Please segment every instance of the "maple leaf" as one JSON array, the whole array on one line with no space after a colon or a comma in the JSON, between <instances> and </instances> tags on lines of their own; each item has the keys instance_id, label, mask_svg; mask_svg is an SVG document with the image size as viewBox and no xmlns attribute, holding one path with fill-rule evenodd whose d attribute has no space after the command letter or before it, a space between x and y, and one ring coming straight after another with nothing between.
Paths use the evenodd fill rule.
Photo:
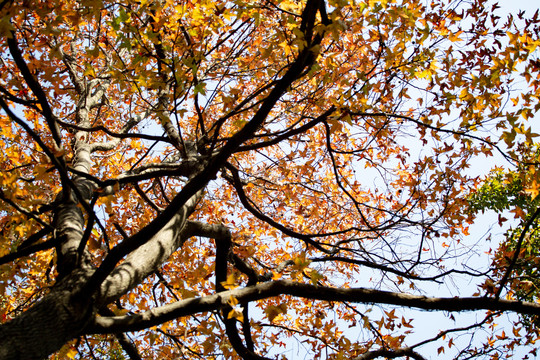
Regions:
<instances>
[{"instance_id":1,"label":"maple leaf","mask_svg":"<svg viewBox=\"0 0 540 360\"><path fill-rule=\"evenodd\" d=\"M537 180L533 180L533 181L528 188L525 188L524 191L529 194L533 199L537 197L540 192L540 185L535 181Z\"/></svg>"}]
</instances>

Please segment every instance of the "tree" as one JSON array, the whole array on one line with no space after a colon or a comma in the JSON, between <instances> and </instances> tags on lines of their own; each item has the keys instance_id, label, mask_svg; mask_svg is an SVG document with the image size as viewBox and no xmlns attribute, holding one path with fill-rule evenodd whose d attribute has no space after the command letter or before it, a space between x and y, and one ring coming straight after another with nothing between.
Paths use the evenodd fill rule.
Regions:
<instances>
[{"instance_id":1,"label":"tree","mask_svg":"<svg viewBox=\"0 0 540 360\"><path fill-rule=\"evenodd\" d=\"M484 289L498 297L505 286L515 299L538 302L540 285L537 278L540 241L538 231L538 225L540 213L537 183L536 166L530 166L536 163L539 155L538 147L535 143L534 146L520 146L517 150L517 156L520 160L515 170L507 170L497 169L490 173L480 188L471 196L471 203L473 211L479 211L494 210L500 213L506 210L515 213L514 218L518 220L517 226L508 228L505 234L505 239L500 245L494 255L491 277L485 280ZM525 316L523 320L525 326L536 328L539 320L537 316ZM510 220L499 213L499 226ZM499 284L496 288L495 283Z\"/></svg>"},{"instance_id":2,"label":"tree","mask_svg":"<svg viewBox=\"0 0 540 360\"><path fill-rule=\"evenodd\" d=\"M0 359L85 358L277 358L294 340L302 343L309 356L333 359L423 358L424 345L434 343L440 352L457 350L457 357L509 355L520 344L533 353L538 330L533 326L521 334L519 326L499 329L494 320L504 312L527 316L540 314L538 302L519 301L503 280L495 292L485 287L493 270L480 267L470 253L485 251L481 243L473 247L467 233L476 216L471 200L482 178L471 165L502 157L514 165L523 164L515 149L531 145L536 137L528 123L539 109L539 15L499 16L498 5L479 0L463 2L384 1L198 1L4 0L1 6L0 137L1 200L0 277ZM432 333L421 332L409 309L432 310L452 318L455 311L478 311L480 318ZM459 277L478 285L477 294L450 284ZM452 291L442 298L436 284L447 285ZM500 272L514 270L506 263L494 262ZM484 328L488 336L477 341L476 330Z\"/></svg>"}]
</instances>

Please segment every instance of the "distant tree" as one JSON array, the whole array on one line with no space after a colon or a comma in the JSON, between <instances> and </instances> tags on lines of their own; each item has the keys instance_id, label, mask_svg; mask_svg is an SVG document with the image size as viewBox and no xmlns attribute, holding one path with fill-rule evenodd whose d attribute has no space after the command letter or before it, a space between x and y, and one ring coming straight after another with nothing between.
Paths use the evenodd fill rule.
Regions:
<instances>
[{"instance_id":1,"label":"distant tree","mask_svg":"<svg viewBox=\"0 0 540 360\"><path fill-rule=\"evenodd\" d=\"M507 216L512 215L517 220L517 224L509 228L505 234L505 239L494 252L494 256L491 276L485 280L483 287L489 294L499 297L506 288L507 296L520 300L534 302L540 302L540 282L538 275L540 268L540 216L538 180L536 173L536 165L540 156L537 144L533 146L518 146L515 156L519 159L518 165L512 170L496 169L487 176L483 183L471 197L471 210L478 211L494 210L499 212L498 219L499 226L505 226L509 219L502 213L507 212ZM522 319L531 332L536 329L540 321L537 315L527 315Z\"/></svg>"},{"instance_id":2,"label":"distant tree","mask_svg":"<svg viewBox=\"0 0 540 360\"><path fill-rule=\"evenodd\" d=\"M538 158L525 162L518 151L533 145L536 136L528 124L540 107L539 12L532 16L500 14L499 6L485 1L340 1L213 1L5 0L0 3L0 145L0 359L82 358L86 359L195 358L261 359L287 357L286 347L298 342L308 357L333 359L424 358L427 343L461 358L510 356L517 345L534 354L538 331L533 322L526 330L496 327L495 318L508 311L526 317L540 314L536 298L516 296L516 267L495 257L493 270L480 266L470 255L490 256L467 235L478 210L489 208L478 188L491 165L479 170L477 164L503 158L516 167L528 166L527 189L538 192ZM412 308L436 311L451 318L457 311L476 311L477 318L434 333L421 331ZM435 289L442 284L450 290L446 298ZM465 279L472 291L451 284ZM512 202L514 213L523 208ZM475 336L481 328L487 336Z\"/></svg>"}]
</instances>

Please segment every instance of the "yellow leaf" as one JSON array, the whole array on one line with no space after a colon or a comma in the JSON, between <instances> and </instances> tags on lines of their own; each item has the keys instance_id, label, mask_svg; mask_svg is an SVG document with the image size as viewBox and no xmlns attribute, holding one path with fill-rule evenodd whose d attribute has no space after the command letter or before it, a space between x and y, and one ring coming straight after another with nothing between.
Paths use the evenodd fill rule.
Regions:
<instances>
[{"instance_id":1,"label":"yellow leaf","mask_svg":"<svg viewBox=\"0 0 540 360\"><path fill-rule=\"evenodd\" d=\"M305 252L302 252L298 257L294 258L295 269L298 270L302 270L309 266L309 265L311 262L311 260L307 259L306 256Z\"/></svg>"},{"instance_id":2,"label":"yellow leaf","mask_svg":"<svg viewBox=\"0 0 540 360\"><path fill-rule=\"evenodd\" d=\"M96 75L94 68L89 64L86 64L84 73L83 74L83 75L88 76L95 77Z\"/></svg>"},{"instance_id":3,"label":"yellow leaf","mask_svg":"<svg viewBox=\"0 0 540 360\"><path fill-rule=\"evenodd\" d=\"M540 192L540 187L536 180L533 180L533 181L529 187L527 188L525 188L525 192L529 194L534 199Z\"/></svg>"},{"instance_id":4,"label":"yellow leaf","mask_svg":"<svg viewBox=\"0 0 540 360\"><path fill-rule=\"evenodd\" d=\"M153 332L149 334L149 339L150 345L153 345L158 336L156 333Z\"/></svg>"},{"instance_id":5,"label":"yellow leaf","mask_svg":"<svg viewBox=\"0 0 540 360\"><path fill-rule=\"evenodd\" d=\"M0 20L0 33L2 36L6 36L7 38L11 38L12 36L12 31L15 29L10 20L10 16L3 16Z\"/></svg>"},{"instance_id":6,"label":"yellow leaf","mask_svg":"<svg viewBox=\"0 0 540 360\"><path fill-rule=\"evenodd\" d=\"M130 310L125 309L115 308L113 311L115 315L120 316L126 315L129 311Z\"/></svg>"},{"instance_id":7,"label":"yellow leaf","mask_svg":"<svg viewBox=\"0 0 540 360\"><path fill-rule=\"evenodd\" d=\"M265 308L264 311L266 314L270 322L271 322L278 316L287 312L287 303L283 303L277 306L271 305Z\"/></svg>"},{"instance_id":8,"label":"yellow leaf","mask_svg":"<svg viewBox=\"0 0 540 360\"><path fill-rule=\"evenodd\" d=\"M69 350L66 351L65 356L70 359L74 359L78 352L77 352L76 348L72 347L70 347Z\"/></svg>"},{"instance_id":9,"label":"yellow leaf","mask_svg":"<svg viewBox=\"0 0 540 360\"><path fill-rule=\"evenodd\" d=\"M244 310L240 307L234 307L229 313L227 317L227 319L235 318L236 319L241 322L244 320L242 310Z\"/></svg>"},{"instance_id":10,"label":"yellow leaf","mask_svg":"<svg viewBox=\"0 0 540 360\"><path fill-rule=\"evenodd\" d=\"M237 298L231 295L227 301L228 304L232 307L236 306L238 304L238 300L236 299Z\"/></svg>"},{"instance_id":11,"label":"yellow leaf","mask_svg":"<svg viewBox=\"0 0 540 360\"><path fill-rule=\"evenodd\" d=\"M450 41L455 42L463 41L464 40L459 37L463 32L464 31L459 31L455 33L451 33L448 38L449 38Z\"/></svg>"},{"instance_id":12,"label":"yellow leaf","mask_svg":"<svg viewBox=\"0 0 540 360\"><path fill-rule=\"evenodd\" d=\"M113 195L108 195L101 198L100 197L100 202L106 206L106 208L107 212L111 213L113 211L112 206L113 201L114 199Z\"/></svg>"},{"instance_id":13,"label":"yellow leaf","mask_svg":"<svg viewBox=\"0 0 540 360\"><path fill-rule=\"evenodd\" d=\"M313 269L309 269L310 268L306 269L306 271L308 274L312 283L312 284L317 285L317 284L323 277L319 272Z\"/></svg>"},{"instance_id":14,"label":"yellow leaf","mask_svg":"<svg viewBox=\"0 0 540 360\"><path fill-rule=\"evenodd\" d=\"M235 288L239 285L236 284L236 278L234 274L230 274L227 276L227 280L223 282L221 282L221 284L225 289L230 290Z\"/></svg>"}]
</instances>

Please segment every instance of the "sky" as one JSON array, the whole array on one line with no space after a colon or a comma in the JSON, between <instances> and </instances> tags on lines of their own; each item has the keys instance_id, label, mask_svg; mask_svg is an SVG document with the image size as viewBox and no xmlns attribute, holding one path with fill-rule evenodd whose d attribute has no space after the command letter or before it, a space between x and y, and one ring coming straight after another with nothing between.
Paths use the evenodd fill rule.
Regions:
<instances>
[{"instance_id":1,"label":"sky","mask_svg":"<svg viewBox=\"0 0 540 360\"><path fill-rule=\"evenodd\" d=\"M452 321L442 314L412 310L410 316L416 318L413 322L418 341L437 334L439 328L466 326L482 319L483 312L467 312L454 314L456 321ZM497 214L493 212L487 212L476 220L470 229L470 239L483 241L486 251L490 248L496 249L504 234L504 229L492 226L496 221ZM540 7L540 0L501 0L497 2L502 7L498 10L500 14L509 13L516 14L522 9L531 17ZM428 359L435 359L439 358L452 359L457 354L447 350L445 354L437 355L437 348L445 342L438 341L430 345L419 348L419 353ZM501 326L500 331L506 326L506 333L512 330L512 322L518 321L517 316L511 314L498 319L497 323ZM458 280L456 284L459 288L462 295L469 296L473 294L477 288L475 283L462 282ZM486 161L482 163L475 164L475 170L483 173L495 165L502 165L506 163L501 158L500 162ZM531 125L540 134L540 115L531 120ZM433 289L435 294L442 296L449 293L450 289L443 287ZM459 344L463 345L469 342L470 338L464 337L455 341L458 346L454 349L459 350ZM485 266L489 265L489 257L477 257L477 261L483 261ZM514 354L514 358L521 359L527 352L519 351ZM482 336L483 331L479 331L477 339L479 346L486 335ZM408 343L409 345L413 343L415 337L410 337ZM486 240L488 234L491 234L491 241ZM505 216L511 219L512 215ZM493 0L488 3L493 5Z\"/></svg>"}]
</instances>

